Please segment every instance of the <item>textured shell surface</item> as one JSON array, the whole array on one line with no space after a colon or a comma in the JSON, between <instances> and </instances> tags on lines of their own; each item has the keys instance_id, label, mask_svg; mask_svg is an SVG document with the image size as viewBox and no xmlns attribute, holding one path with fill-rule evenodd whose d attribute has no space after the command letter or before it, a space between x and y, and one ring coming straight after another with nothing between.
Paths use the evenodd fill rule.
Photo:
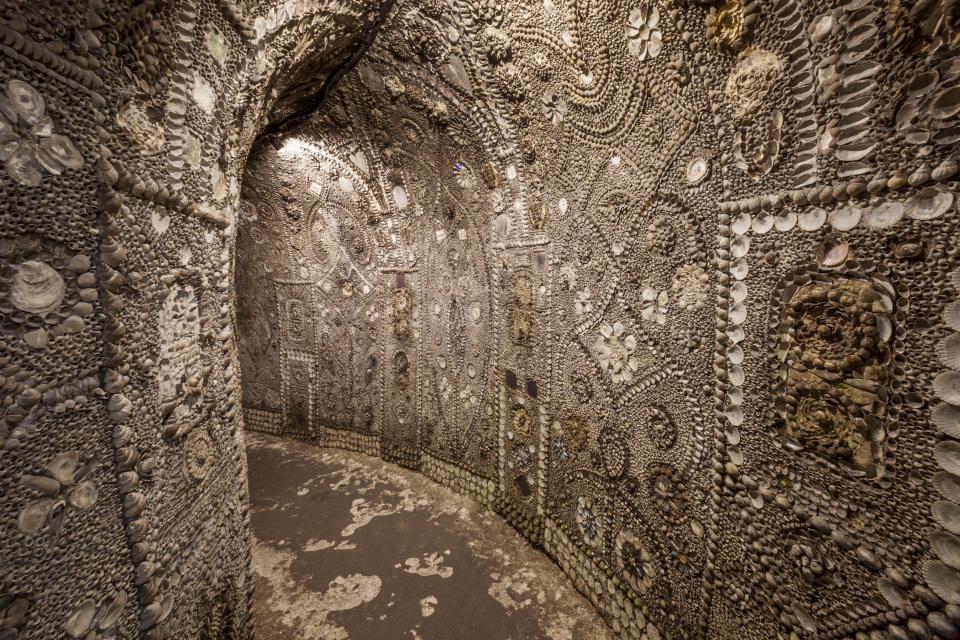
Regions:
<instances>
[{"instance_id":1,"label":"textured shell surface","mask_svg":"<svg viewBox=\"0 0 960 640\"><path fill-rule=\"evenodd\" d=\"M46 263L37 261L28 261L19 265L13 280L11 298L14 305L21 310L33 313L47 313L58 308L64 298L66 286L64 280L60 274Z\"/></svg>"}]
</instances>

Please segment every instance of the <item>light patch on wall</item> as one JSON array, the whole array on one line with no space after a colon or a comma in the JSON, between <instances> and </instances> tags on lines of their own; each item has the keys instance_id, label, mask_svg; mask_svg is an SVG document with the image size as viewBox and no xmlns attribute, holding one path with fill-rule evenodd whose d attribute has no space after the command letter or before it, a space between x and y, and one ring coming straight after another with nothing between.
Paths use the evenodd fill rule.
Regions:
<instances>
[{"instance_id":1,"label":"light patch on wall","mask_svg":"<svg viewBox=\"0 0 960 640\"><path fill-rule=\"evenodd\" d=\"M195 75L191 95L194 101L203 111L209 115L213 113L217 98L214 89L204 77L197 73Z\"/></svg>"},{"instance_id":2,"label":"light patch on wall","mask_svg":"<svg viewBox=\"0 0 960 640\"><path fill-rule=\"evenodd\" d=\"M393 198L396 204L399 209L404 209L408 204L408 200L407 195L405 191L402 186L396 185L392 192Z\"/></svg>"}]
</instances>

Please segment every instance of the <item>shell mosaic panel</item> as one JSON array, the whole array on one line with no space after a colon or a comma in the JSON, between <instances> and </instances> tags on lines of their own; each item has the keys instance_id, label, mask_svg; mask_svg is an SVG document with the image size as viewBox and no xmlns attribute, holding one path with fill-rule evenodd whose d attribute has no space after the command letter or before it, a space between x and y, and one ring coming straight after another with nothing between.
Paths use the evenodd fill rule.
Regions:
<instances>
[{"instance_id":1,"label":"shell mosaic panel","mask_svg":"<svg viewBox=\"0 0 960 640\"><path fill-rule=\"evenodd\" d=\"M318 0L84 0L69 3L0 1L0 395L0 541L0 637L250 638L254 632L243 426L370 452L421 471L489 505L553 557L623 638L960 638L960 303L957 144L960 140L960 6L951 0L662 0L322 2Z\"/></svg>"}]
</instances>

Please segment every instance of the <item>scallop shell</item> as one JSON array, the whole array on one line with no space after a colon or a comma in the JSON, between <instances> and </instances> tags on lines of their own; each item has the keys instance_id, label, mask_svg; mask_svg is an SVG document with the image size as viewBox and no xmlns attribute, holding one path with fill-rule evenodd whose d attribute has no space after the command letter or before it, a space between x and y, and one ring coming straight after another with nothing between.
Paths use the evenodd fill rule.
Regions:
<instances>
[{"instance_id":1,"label":"scallop shell","mask_svg":"<svg viewBox=\"0 0 960 640\"><path fill-rule=\"evenodd\" d=\"M37 157L36 146L31 142L23 142L10 156L6 161L5 168L9 176L21 184L27 186L38 186L42 183L43 174Z\"/></svg>"},{"instance_id":2,"label":"scallop shell","mask_svg":"<svg viewBox=\"0 0 960 640\"><path fill-rule=\"evenodd\" d=\"M752 221L749 213L742 213L733 219L730 228L733 233L740 236L750 230Z\"/></svg>"},{"instance_id":3,"label":"scallop shell","mask_svg":"<svg viewBox=\"0 0 960 640\"><path fill-rule=\"evenodd\" d=\"M801 229L805 231L814 231L820 228L825 222L827 218L827 212L821 208L812 208L798 215L798 222Z\"/></svg>"},{"instance_id":4,"label":"scallop shell","mask_svg":"<svg viewBox=\"0 0 960 640\"><path fill-rule=\"evenodd\" d=\"M743 259L739 259L732 262L730 269L730 274L737 280L743 280L747 275L749 271L749 266L747 261Z\"/></svg>"},{"instance_id":5,"label":"scallop shell","mask_svg":"<svg viewBox=\"0 0 960 640\"><path fill-rule=\"evenodd\" d=\"M908 199L906 203L906 212L909 217L919 220L928 220L936 218L944 214L954 203L954 194L950 191L933 187L928 187Z\"/></svg>"},{"instance_id":6,"label":"scallop shell","mask_svg":"<svg viewBox=\"0 0 960 640\"><path fill-rule=\"evenodd\" d=\"M943 528L952 533L960 535L960 506L952 502L944 501L937 501L931 507L932 514L936 520Z\"/></svg>"},{"instance_id":7,"label":"scallop shell","mask_svg":"<svg viewBox=\"0 0 960 640\"><path fill-rule=\"evenodd\" d=\"M731 243L730 249L732 257L737 258L745 257L748 253L750 245L750 241L749 237L740 235L736 237ZM749 229L749 219L747 225L747 229Z\"/></svg>"},{"instance_id":8,"label":"scallop shell","mask_svg":"<svg viewBox=\"0 0 960 640\"><path fill-rule=\"evenodd\" d=\"M65 291L65 283L62 277L51 267L43 262L33 261L28 261L19 265L13 283L11 295L12 302L17 308L30 313L44 314L54 310L59 307L64 297Z\"/></svg>"},{"instance_id":9,"label":"scallop shell","mask_svg":"<svg viewBox=\"0 0 960 640\"><path fill-rule=\"evenodd\" d=\"M890 606L896 608L902 608L906 602L904 593L888 578L883 577L878 580L877 586L880 593Z\"/></svg>"},{"instance_id":10,"label":"scallop shell","mask_svg":"<svg viewBox=\"0 0 960 640\"><path fill-rule=\"evenodd\" d=\"M736 303L730 309L728 318L729 322L736 324L743 324L747 315L747 307L741 303Z\"/></svg>"},{"instance_id":11,"label":"scallop shell","mask_svg":"<svg viewBox=\"0 0 960 640\"><path fill-rule=\"evenodd\" d=\"M941 361L946 366L955 370L960 370L960 334L956 333L952 333L940 341L937 345L936 350Z\"/></svg>"},{"instance_id":12,"label":"scallop shell","mask_svg":"<svg viewBox=\"0 0 960 640\"><path fill-rule=\"evenodd\" d=\"M934 379L934 390L937 397L951 404L960 405L960 372L948 371L940 374Z\"/></svg>"},{"instance_id":13,"label":"scallop shell","mask_svg":"<svg viewBox=\"0 0 960 640\"><path fill-rule=\"evenodd\" d=\"M960 442L952 440L945 440L938 443L934 449L934 455L935 459L942 469L955 475L960 475Z\"/></svg>"},{"instance_id":14,"label":"scallop shell","mask_svg":"<svg viewBox=\"0 0 960 640\"><path fill-rule=\"evenodd\" d=\"M935 488L944 498L952 503L960 502L960 478L943 471L939 471L934 477L933 483Z\"/></svg>"},{"instance_id":15,"label":"scallop shell","mask_svg":"<svg viewBox=\"0 0 960 640\"><path fill-rule=\"evenodd\" d=\"M849 243L833 239L824 242L821 248L821 254L820 261L821 265L828 267L835 267L844 263L847 259L849 255Z\"/></svg>"},{"instance_id":16,"label":"scallop shell","mask_svg":"<svg viewBox=\"0 0 960 640\"><path fill-rule=\"evenodd\" d=\"M939 561L928 561L924 563L922 572L924 580L933 592L945 601L952 604L960 604L960 573Z\"/></svg>"},{"instance_id":17,"label":"scallop shell","mask_svg":"<svg viewBox=\"0 0 960 640\"><path fill-rule=\"evenodd\" d=\"M945 306L943 314L943 319L947 326L956 331L960 331L960 301L955 301Z\"/></svg>"},{"instance_id":18,"label":"scallop shell","mask_svg":"<svg viewBox=\"0 0 960 640\"><path fill-rule=\"evenodd\" d=\"M877 229L885 229L895 226L903 217L905 212L903 203L892 201L886 201L876 206L869 208L864 212L863 219L865 225L870 228Z\"/></svg>"},{"instance_id":19,"label":"scallop shell","mask_svg":"<svg viewBox=\"0 0 960 640\"><path fill-rule=\"evenodd\" d=\"M933 409L931 413L931 419L940 429L943 433L953 438L960 439L960 408L956 407L945 402L939 402Z\"/></svg>"},{"instance_id":20,"label":"scallop shell","mask_svg":"<svg viewBox=\"0 0 960 640\"><path fill-rule=\"evenodd\" d=\"M960 539L952 534L946 532L938 531L930 535L930 544L931 548L938 558L947 565L955 569L960 568Z\"/></svg>"},{"instance_id":21,"label":"scallop shell","mask_svg":"<svg viewBox=\"0 0 960 640\"><path fill-rule=\"evenodd\" d=\"M862 210L858 207L849 205L836 208L830 212L829 219L831 226L838 231L847 231L854 228L860 221L862 214Z\"/></svg>"},{"instance_id":22,"label":"scallop shell","mask_svg":"<svg viewBox=\"0 0 960 640\"><path fill-rule=\"evenodd\" d=\"M747 298L748 292L747 286L742 281L738 281L731 285L729 293L730 298L735 304L743 301Z\"/></svg>"},{"instance_id":23,"label":"scallop shell","mask_svg":"<svg viewBox=\"0 0 960 640\"><path fill-rule=\"evenodd\" d=\"M741 365L731 365L727 371L727 376L732 385L738 386L742 386L745 380L745 373Z\"/></svg>"},{"instance_id":24,"label":"scallop shell","mask_svg":"<svg viewBox=\"0 0 960 640\"><path fill-rule=\"evenodd\" d=\"M795 227L798 221L798 217L795 211L786 211L775 219L774 225L777 230L783 232L789 231Z\"/></svg>"},{"instance_id":25,"label":"scallop shell","mask_svg":"<svg viewBox=\"0 0 960 640\"><path fill-rule=\"evenodd\" d=\"M776 221L774 217L764 212L762 212L754 216L751 227L754 233L761 235L768 233L773 227Z\"/></svg>"}]
</instances>

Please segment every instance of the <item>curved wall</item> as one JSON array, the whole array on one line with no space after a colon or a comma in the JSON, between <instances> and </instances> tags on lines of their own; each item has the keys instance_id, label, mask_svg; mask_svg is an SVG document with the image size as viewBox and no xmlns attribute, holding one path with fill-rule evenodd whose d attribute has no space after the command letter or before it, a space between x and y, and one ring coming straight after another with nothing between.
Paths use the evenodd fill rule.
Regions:
<instances>
[{"instance_id":1,"label":"curved wall","mask_svg":"<svg viewBox=\"0 0 960 640\"><path fill-rule=\"evenodd\" d=\"M399 3L378 41L302 135L308 144L329 143L341 168L359 150L372 176L352 182L383 218L361 232L376 259L358 269L377 281L377 328L354 351L381 354L370 385L360 358L351 354L351 396L323 408L348 438L484 498L551 553L627 637L955 637L960 620L957 557L957 329L957 17L953 2L793 1L483 2ZM377 7L307 0L261 3L214 0L23 2L0 1L0 122L3 148L0 289L0 534L3 544L0 634L22 637L249 637L249 571L238 352L234 336L233 252L243 164L264 119L302 105L304 77L320 81L348 57ZM326 211L360 206L320 179ZM283 412L291 405L251 389L245 402ZM275 367L296 352L280 345Z\"/></svg>"},{"instance_id":2,"label":"curved wall","mask_svg":"<svg viewBox=\"0 0 960 640\"><path fill-rule=\"evenodd\" d=\"M227 0L0 2L0 139L4 166L0 174L0 419L0 638L247 638L251 637L248 511L236 353L232 329L232 253L240 171L262 115L287 95L286 84L303 58L339 61L365 27L366 5L307 1L258 3Z\"/></svg>"},{"instance_id":3,"label":"curved wall","mask_svg":"<svg viewBox=\"0 0 960 640\"><path fill-rule=\"evenodd\" d=\"M372 49L307 126L291 136L328 149L321 194L338 192L332 181L366 166L363 191L377 205L366 229L374 254L376 322L370 326L380 371L347 402L335 427L321 416L326 383L276 399L247 395L248 425L283 432L304 424L321 443L364 447L482 498L553 555L626 637L790 638L953 637L960 622L955 511L955 337L957 60L954 55L956 17L949 3L666 1L399 3ZM300 351L281 334L269 352L286 384ZM397 289L411 305L409 337L396 336ZM371 428L357 426L371 386L380 394ZM251 308L282 308L286 293L277 289ZM306 424L293 419L310 397L317 406ZM325 195L303 196L302 217Z\"/></svg>"}]
</instances>

